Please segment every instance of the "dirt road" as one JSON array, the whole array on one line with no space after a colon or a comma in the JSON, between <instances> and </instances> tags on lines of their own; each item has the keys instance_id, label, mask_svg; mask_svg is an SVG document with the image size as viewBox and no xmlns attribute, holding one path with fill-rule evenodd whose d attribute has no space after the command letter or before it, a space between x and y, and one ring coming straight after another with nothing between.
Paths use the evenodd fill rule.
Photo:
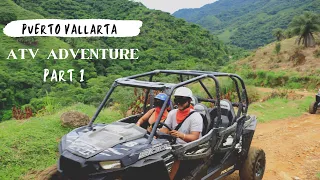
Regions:
<instances>
[{"instance_id":1,"label":"dirt road","mask_svg":"<svg viewBox=\"0 0 320 180\"><path fill-rule=\"evenodd\" d=\"M263 180L292 180L295 176L303 180L317 180L316 174L320 172L320 114L314 115L306 113L300 117L268 122L269 123L262 123L258 124L256 133L255 134L252 145L262 147L266 154L266 161L267 159L266 169ZM235 180L239 179L236 173L229 178L225 180Z\"/></svg>"}]
</instances>

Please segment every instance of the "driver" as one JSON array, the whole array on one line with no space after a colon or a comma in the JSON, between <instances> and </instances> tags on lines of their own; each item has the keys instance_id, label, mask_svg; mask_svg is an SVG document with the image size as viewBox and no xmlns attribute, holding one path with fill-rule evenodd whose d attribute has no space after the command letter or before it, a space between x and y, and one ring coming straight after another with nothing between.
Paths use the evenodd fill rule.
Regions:
<instances>
[{"instance_id":1,"label":"driver","mask_svg":"<svg viewBox=\"0 0 320 180\"><path fill-rule=\"evenodd\" d=\"M173 130L169 131L164 125L160 130L161 132L169 134L177 138L176 144L184 144L195 140L200 139L203 126L203 121L201 115L197 112L194 111L191 105L192 97L192 92L189 88L185 87L180 87L175 90L174 96L174 101L178 108L170 111L165 122L167 126ZM176 160L173 165L170 174L170 179L173 180L178 170L180 165L180 161Z\"/></svg>"},{"instance_id":2,"label":"driver","mask_svg":"<svg viewBox=\"0 0 320 180\"><path fill-rule=\"evenodd\" d=\"M150 133L152 129L152 123L153 125L159 115L164 102L168 97L165 93L158 93L154 99L154 108L151 109L146 113L138 120L136 124L139 126L140 126L145 122L149 123L148 124L147 129ZM160 122L164 122L167 117L168 113L168 106L170 105L170 101L168 101L167 107L164 112L161 118Z\"/></svg>"}]
</instances>

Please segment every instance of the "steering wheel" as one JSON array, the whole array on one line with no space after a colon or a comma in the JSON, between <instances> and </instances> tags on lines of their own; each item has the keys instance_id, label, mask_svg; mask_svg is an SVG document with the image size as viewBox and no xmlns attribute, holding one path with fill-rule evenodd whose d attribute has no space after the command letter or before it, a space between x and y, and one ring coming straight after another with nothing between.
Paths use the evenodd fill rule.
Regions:
<instances>
[{"instance_id":1,"label":"steering wheel","mask_svg":"<svg viewBox=\"0 0 320 180\"><path fill-rule=\"evenodd\" d=\"M159 122L158 125L157 129L158 128L162 128L160 127L165 126L170 132L172 130L168 125L162 122ZM150 126L153 128L155 123L154 123Z\"/></svg>"},{"instance_id":2,"label":"steering wheel","mask_svg":"<svg viewBox=\"0 0 320 180\"><path fill-rule=\"evenodd\" d=\"M165 126L169 131L172 131L172 129L166 124L162 122L159 122L158 126L159 128L159 125Z\"/></svg>"},{"instance_id":3,"label":"steering wheel","mask_svg":"<svg viewBox=\"0 0 320 180\"><path fill-rule=\"evenodd\" d=\"M166 139L172 144L174 144L176 141L176 137L169 134L167 134L159 131L157 132L156 133L156 137L160 139ZM167 127L169 131L172 131L172 129L166 124L162 122L161 123L160 121L158 125L162 125L166 127L166 129Z\"/></svg>"}]
</instances>

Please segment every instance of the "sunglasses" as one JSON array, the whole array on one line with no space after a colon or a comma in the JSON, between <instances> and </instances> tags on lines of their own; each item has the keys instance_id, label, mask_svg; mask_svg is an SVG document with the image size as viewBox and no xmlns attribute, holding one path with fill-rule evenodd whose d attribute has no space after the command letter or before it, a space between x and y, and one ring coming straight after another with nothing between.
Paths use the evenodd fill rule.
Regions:
<instances>
[{"instance_id":1,"label":"sunglasses","mask_svg":"<svg viewBox=\"0 0 320 180\"><path fill-rule=\"evenodd\" d=\"M174 99L175 104L180 104L180 105L184 104L190 100L190 99L191 98L187 97L176 96Z\"/></svg>"},{"instance_id":2,"label":"sunglasses","mask_svg":"<svg viewBox=\"0 0 320 180\"><path fill-rule=\"evenodd\" d=\"M163 101L156 99L154 101L154 106L157 107L162 107L164 102L165 101Z\"/></svg>"}]
</instances>

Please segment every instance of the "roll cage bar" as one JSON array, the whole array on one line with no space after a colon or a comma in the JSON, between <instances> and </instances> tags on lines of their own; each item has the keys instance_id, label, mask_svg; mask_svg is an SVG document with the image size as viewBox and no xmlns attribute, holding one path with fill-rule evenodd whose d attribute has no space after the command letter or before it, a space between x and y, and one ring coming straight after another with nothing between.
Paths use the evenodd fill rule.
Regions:
<instances>
[{"instance_id":1,"label":"roll cage bar","mask_svg":"<svg viewBox=\"0 0 320 180\"><path fill-rule=\"evenodd\" d=\"M239 99L239 103L233 103L233 105L239 107L237 115L239 117L241 114L246 115L248 108L249 103L247 94L244 82L241 77L235 74L216 72L205 71L187 70L156 70L144 73L126 77L122 78L116 79L92 118L87 127L91 130L93 123L99 114L114 90L118 86L126 86L143 88L147 89L143 109L146 113L146 107L148 95L151 89L154 90L166 90L167 94L170 98L166 99L161 109L160 114L155 122L154 126L148 140L148 143L151 143L156 131L157 127L164 112L167 104L172 95L174 90L179 87L198 81L207 94L210 99L203 99L201 101L214 102L217 107L217 115L218 121L213 128L218 128L221 123L220 91L220 86L217 77L228 77L232 79L235 85L237 93ZM155 82L152 81L154 76L159 74L170 75L180 75L179 77L180 83L175 84L171 83ZM215 82L216 95L215 100L201 80L206 78L210 78ZM144 81L138 80L136 79L142 77L149 77L149 81ZM183 75L192 76L193 78L183 81ZM239 85L239 81L241 85L241 90L240 92Z\"/></svg>"}]
</instances>

